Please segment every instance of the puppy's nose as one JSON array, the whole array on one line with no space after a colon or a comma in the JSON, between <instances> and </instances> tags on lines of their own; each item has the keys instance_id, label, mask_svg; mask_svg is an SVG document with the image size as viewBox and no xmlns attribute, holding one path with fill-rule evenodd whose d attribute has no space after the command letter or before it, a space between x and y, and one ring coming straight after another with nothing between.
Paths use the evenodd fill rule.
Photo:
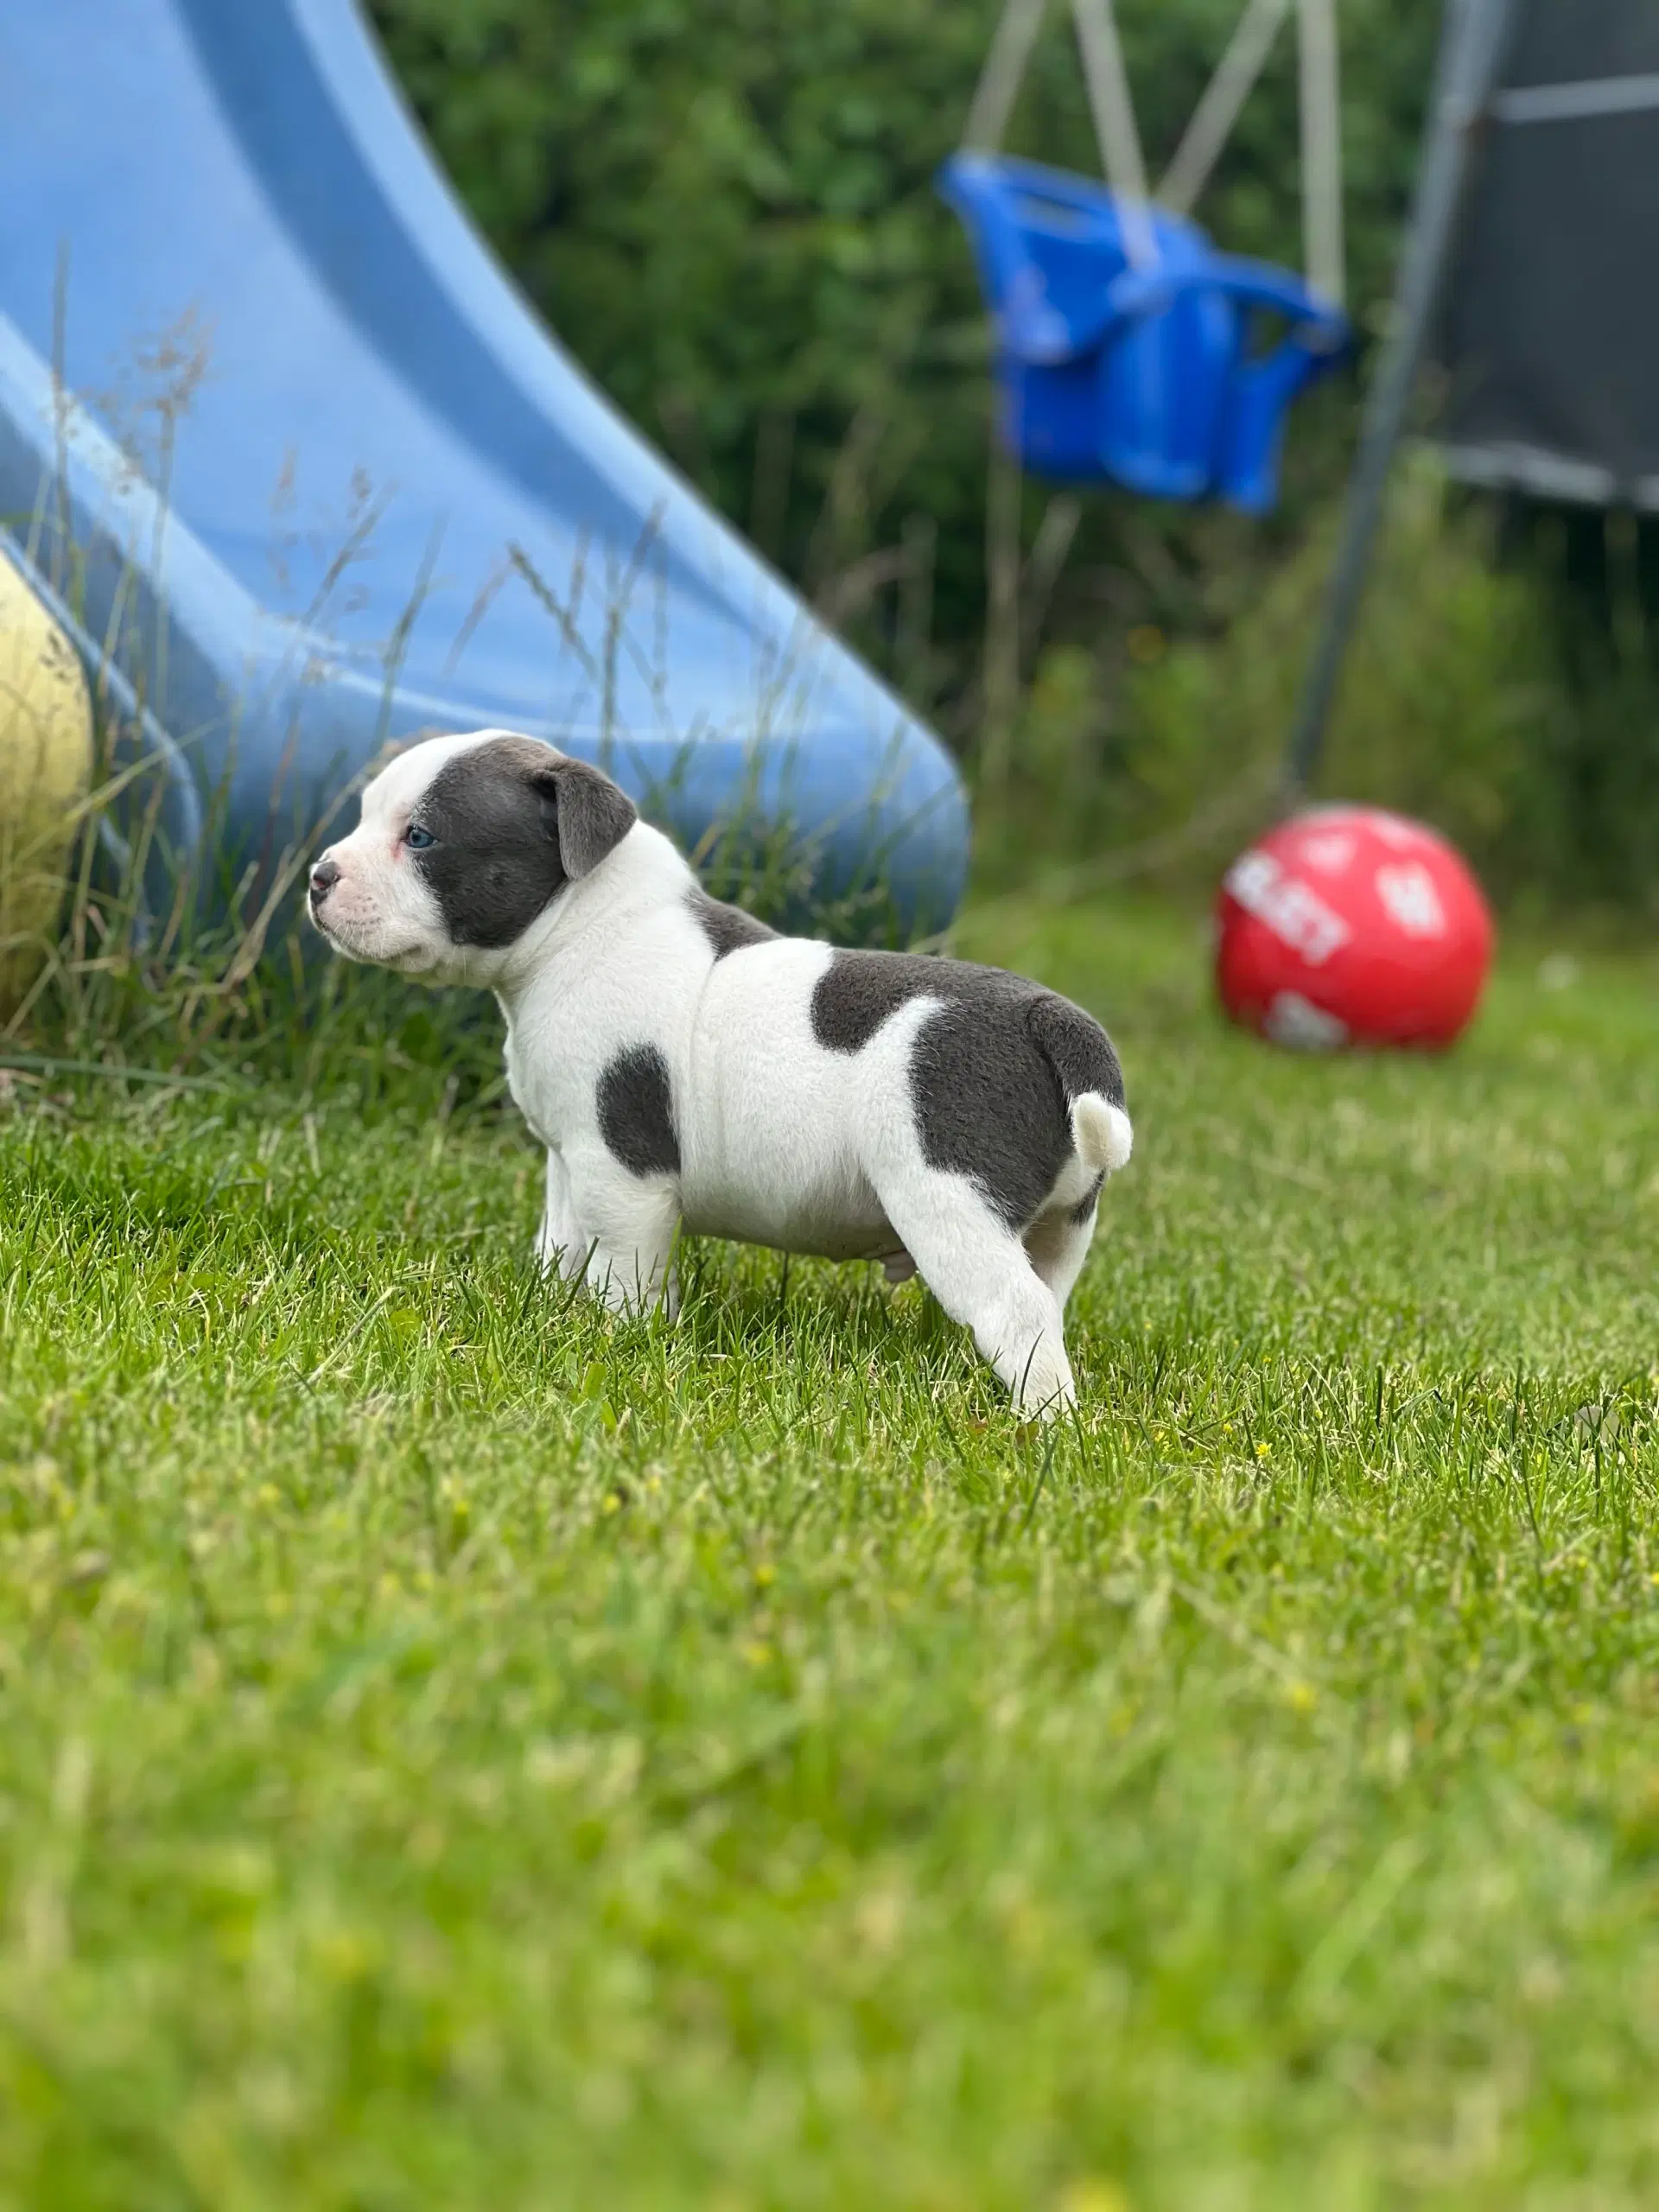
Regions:
<instances>
[{"instance_id":1,"label":"puppy's nose","mask_svg":"<svg viewBox=\"0 0 1659 2212\"><path fill-rule=\"evenodd\" d=\"M309 897L313 907L320 907L342 873L337 862L326 857L314 865L309 880Z\"/></svg>"}]
</instances>

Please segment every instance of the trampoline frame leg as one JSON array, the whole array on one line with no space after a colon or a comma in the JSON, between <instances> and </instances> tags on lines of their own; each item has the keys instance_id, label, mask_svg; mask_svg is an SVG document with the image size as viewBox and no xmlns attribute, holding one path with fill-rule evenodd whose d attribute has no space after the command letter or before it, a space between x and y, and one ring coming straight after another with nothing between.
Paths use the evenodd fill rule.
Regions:
<instances>
[{"instance_id":1,"label":"trampoline frame leg","mask_svg":"<svg viewBox=\"0 0 1659 2212\"><path fill-rule=\"evenodd\" d=\"M1302 688L1284 768L1283 797L1287 811L1301 799L1318 772L1345 654L1355 626L1380 524L1390 469L1404 432L1412 394L1456 234L1477 137L1486 123L1516 13L1516 0L1451 0L1445 20L1422 162L1388 333L1365 407L1338 546L1312 659Z\"/></svg>"}]
</instances>

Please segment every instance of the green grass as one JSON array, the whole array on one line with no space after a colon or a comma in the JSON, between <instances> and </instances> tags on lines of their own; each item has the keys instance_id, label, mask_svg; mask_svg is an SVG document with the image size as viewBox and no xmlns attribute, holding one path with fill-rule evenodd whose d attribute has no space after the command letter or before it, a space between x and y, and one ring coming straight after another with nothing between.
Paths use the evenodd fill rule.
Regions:
<instances>
[{"instance_id":1,"label":"green grass","mask_svg":"<svg viewBox=\"0 0 1659 2212\"><path fill-rule=\"evenodd\" d=\"M1198 933L1154 912L1010 907L968 931L966 949L1039 972L1105 1014L1123 1048L1139 1140L1072 1309L1084 1414L1074 1430L1025 1432L919 1289L763 1255L692 1251L682 1325L615 1322L531 1278L537 1162L489 1093L350 1047L350 989L302 1079L188 1091L86 1078L17 1079L0 1130L0 2203L40 2212L555 2207L1203 2209L1653 2206L1659 2184L1659 969L1608 957L1553 993L1517 958L1470 1045L1451 1060L1294 1062L1224 1032L1205 1007Z\"/></svg>"}]
</instances>

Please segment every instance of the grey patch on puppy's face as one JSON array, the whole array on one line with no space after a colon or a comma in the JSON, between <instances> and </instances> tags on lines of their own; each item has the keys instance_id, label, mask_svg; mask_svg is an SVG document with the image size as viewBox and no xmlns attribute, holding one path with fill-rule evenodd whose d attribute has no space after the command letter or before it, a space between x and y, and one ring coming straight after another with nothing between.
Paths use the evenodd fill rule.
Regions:
<instances>
[{"instance_id":1,"label":"grey patch on puppy's face","mask_svg":"<svg viewBox=\"0 0 1659 2212\"><path fill-rule=\"evenodd\" d=\"M448 935L454 945L498 949L514 944L569 880L551 808L538 780L555 765L550 749L528 740L505 737L460 754L440 768L414 810L409 841L430 840L414 852L415 865L437 902Z\"/></svg>"},{"instance_id":2,"label":"grey patch on puppy's face","mask_svg":"<svg viewBox=\"0 0 1659 2212\"><path fill-rule=\"evenodd\" d=\"M776 938L777 932L741 908L715 900L696 887L687 893L687 906L709 943L717 962L735 951Z\"/></svg>"},{"instance_id":3,"label":"grey patch on puppy's face","mask_svg":"<svg viewBox=\"0 0 1659 2212\"><path fill-rule=\"evenodd\" d=\"M1009 1227L1023 1230L1039 1213L1072 1151L1068 1085L1074 1071L1115 1080L1119 1098L1122 1086L1109 1042L1093 1019L1039 985L1000 970L926 957L866 952L837 952L815 987L811 1005L812 1033L824 1049L849 1055L861 1050L897 1008L919 996L944 1001L916 1033L910 1072L912 1096L924 1155L931 1167L969 1176Z\"/></svg>"},{"instance_id":4,"label":"grey patch on puppy's face","mask_svg":"<svg viewBox=\"0 0 1659 2212\"><path fill-rule=\"evenodd\" d=\"M459 754L440 768L414 810L410 833L416 866L436 901L453 944L499 950L515 943L568 883L588 872L619 842L637 817L631 801L601 772L531 739L504 734Z\"/></svg>"},{"instance_id":5,"label":"grey patch on puppy's face","mask_svg":"<svg viewBox=\"0 0 1659 2212\"><path fill-rule=\"evenodd\" d=\"M679 1173L680 1154L674 1121L669 1068L662 1052L652 1046L633 1046L620 1051L602 1070L596 1089L596 1107L601 1134L607 1147L622 1166L637 1176Z\"/></svg>"}]
</instances>

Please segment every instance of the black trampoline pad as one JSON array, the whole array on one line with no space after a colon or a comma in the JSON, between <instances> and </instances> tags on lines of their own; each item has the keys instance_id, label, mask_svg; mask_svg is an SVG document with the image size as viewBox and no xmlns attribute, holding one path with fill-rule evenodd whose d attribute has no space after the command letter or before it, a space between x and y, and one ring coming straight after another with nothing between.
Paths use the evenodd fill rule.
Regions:
<instances>
[{"instance_id":1,"label":"black trampoline pad","mask_svg":"<svg viewBox=\"0 0 1659 2212\"><path fill-rule=\"evenodd\" d=\"M1435 348L1446 380L1446 403L1440 433L1451 471L1464 479L1585 501L1659 507L1659 0L1522 0L1517 31L1484 140L1442 298Z\"/></svg>"}]
</instances>

